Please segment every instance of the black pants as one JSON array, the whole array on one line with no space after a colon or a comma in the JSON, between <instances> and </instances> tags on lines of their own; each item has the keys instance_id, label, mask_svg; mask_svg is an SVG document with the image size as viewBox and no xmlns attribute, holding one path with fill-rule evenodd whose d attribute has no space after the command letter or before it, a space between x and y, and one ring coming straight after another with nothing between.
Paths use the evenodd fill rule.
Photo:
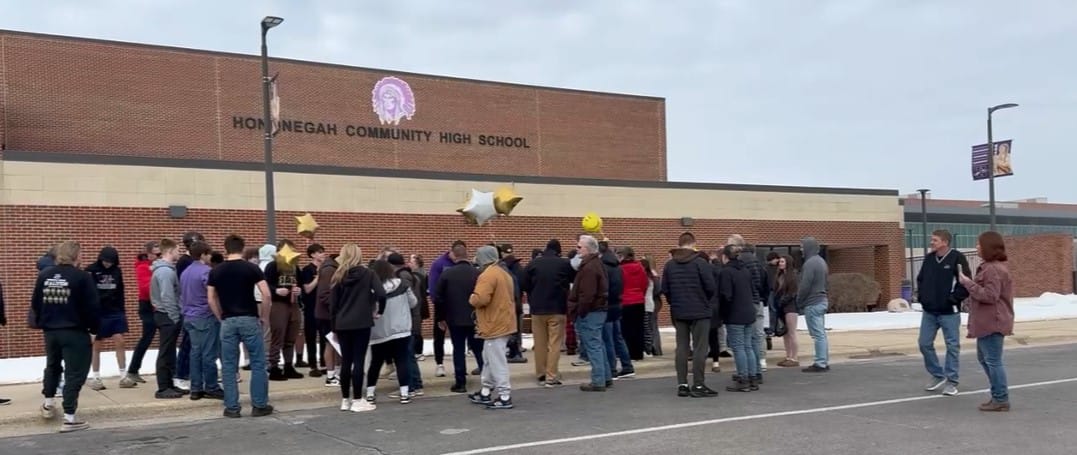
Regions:
<instances>
[{"instance_id":1,"label":"black pants","mask_svg":"<svg viewBox=\"0 0 1077 455\"><path fill-rule=\"evenodd\" d=\"M150 346L157 331L154 315L152 312L140 312L139 315L142 325L142 331L141 336L134 350L130 364L129 363L128 373L135 374L139 374L144 357Z\"/></svg>"},{"instance_id":2,"label":"black pants","mask_svg":"<svg viewBox=\"0 0 1077 455\"><path fill-rule=\"evenodd\" d=\"M449 331L453 347L453 368L456 385L466 385L467 368L466 357L468 346L474 354L478 367L481 371L484 366L483 355L483 340L479 340L476 336L475 331L475 326L450 326Z\"/></svg>"},{"instance_id":3,"label":"black pants","mask_svg":"<svg viewBox=\"0 0 1077 455\"><path fill-rule=\"evenodd\" d=\"M716 318L712 318L708 336L709 346L709 351L708 355L714 362L718 362L720 359L720 350L721 344L719 338L720 329L722 325Z\"/></svg>"},{"instance_id":4,"label":"black pants","mask_svg":"<svg viewBox=\"0 0 1077 455\"><path fill-rule=\"evenodd\" d=\"M176 351L179 334L181 329L180 325L174 322L164 313L156 312L154 315L156 324L159 332L160 342L156 366L156 373L159 393L173 388L173 380L176 370L177 353Z\"/></svg>"},{"instance_id":5,"label":"black pants","mask_svg":"<svg viewBox=\"0 0 1077 455\"><path fill-rule=\"evenodd\" d=\"M383 365L388 359L392 359L395 365L398 383L399 387L410 386L411 380L411 363L414 359L411 346L411 336L391 340L371 346L371 361L367 376L367 387L372 387L376 385Z\"/></svg>"},{"instance_id":6,"label":"black pants","mask_svg":"<svg viewBox=\"0 0 1077 455\"><path fill-rule=\"evenodd\" d=\"M623 306L622 312L621 331L632 360L643 360L646 345L647 315L645 311L645 305L641 304L631 305Z\"/></svg>"},{"instance_id":7,"label":"black pants","mask_svg":"<svg viewBox=\"0 0 1077 455\"><path fill-rule=\"evenodd\" d=\"M47 358L47 364L43 381L43 395L47 398L53 398L59 384L61 373L64 374L63 409L65 414L73 415L77 412L79 393L86 380L91 364L92 342L89 333L79 330L50 330L44 332L45 347Z\"/></svg>"},{"instance_id":8,"label":"black pants","mask_svg":"<svg viewBox=\"0 0 1077 455\"><path fill-rule=\"evenodd\" d=\"M353 398L352 392L357 399L363 397L363 388L365 359L370 340L371 328L353 330L344 330L336 332L341 348L341 360L340 385L343 398Z\"/></svg>"},{"instance_id":9,"label":"black pants","mask_svg":"<svg viewBox=\"0 0 1077 455\"><path fill-rule=\"evenodd\" d=\"M678 384L688 384L687 380L689 353L691 351L693 376L693 385L703 385L709 344L708 339L711 319L706 319L689 321L679 320L674 321L677 342L675 359Z\"/></svg>"},{"instance_id":10,"label":"black pants","mask_svg":"<svg viewBox=\"0 0 1077 455\"><path fill-rule=\"evenodd\" d=\"M435 363L438 365L444 365L444 348L446 336L446 332L440 328L435 322L433 330L434 353L435 359Z\"/></svg>"},{"instance_id":11,"label":"black pants","mask_svg":"<svg viewBox=\"0 0 1077 455\"><path fill-rule=\"evenodd\" d=\"M320 369L324 362L324 349L326 341L319 334L317 327L317 322L312 308L309 310L304 307L303 318L303 330L307 359L311 369ZM296 352L298 358L303 353Z\"/></svg>"},{"instance_id":12,"label":"black pants","mask_svg":"<svg viewBox=\"0 0 1077 455\"><path fill-rule=\"evenodd\" d=\"M518 330L513 334L508 342L508 357L515 358L522 356L522 327L523 329L522 318L523 314L521 309L517 309L516 317Z\"/></svg>"}]
</instances>

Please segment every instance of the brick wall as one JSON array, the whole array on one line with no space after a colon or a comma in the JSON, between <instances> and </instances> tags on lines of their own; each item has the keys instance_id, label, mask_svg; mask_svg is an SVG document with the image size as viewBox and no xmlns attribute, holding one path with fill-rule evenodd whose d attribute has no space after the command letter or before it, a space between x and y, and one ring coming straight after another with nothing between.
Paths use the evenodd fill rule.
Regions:
<instances>
[{"instance_id":1,"label":"brick wall","mask_svg":"<svg viewBox=\"0 0 1077 455\"><path fill-rule=\"evenodd\" d=\"M662 99L513 85L292 61L272 61L270 71L278 74L282 119L336 125L332 134L282 132L275 141L274 156L278 163L420 170L498 175L567 176L586 178L661 181L666 179L665 103ZM181 158L253 162L263 161L261 130L234 127L234 117L262 119L260 58L246 56L0 31L2 90L6 96L0 100L0 135L9 150ZM371 90L380 78L395 75L408 82L417 99L415 116L400 122L399 129L432 131L429 141L401 140L348 136L348 127L381 127L371 105ZM525 138L529 148L480 146L479 134ZM471 134L470 145L440 143L440 131ZM596 166L573 167L581 151L603 157Z\"/></svg>"},{"instance_id":2,"label":"brick wall","mask_svg":"<svg viewBox=\"0 0 1077 455\"><path fill-rule=\"evenodd\" d=\"M1021 236L1011 236L1005 238L1008 260L1008 266L1013 278L1015 287L1015 297L1037 297L1046 292L1069 294L1073 292L1073 269L1074 259L1073 236L1064 233Z\"/></svg>"},{"instance_id":3,"label":"brick wall","mask_svg":"<svg viewBox=\"0 0 1077 455\"><path fill-rule=\"evenodd\" d=\"M227 234L235 232L257 245L264 234L264 213L259 211L234 211L191 209L186 220L171 220L165 209L100 208L24 206L0 206L0 267L0 278L3 282L8 309L9 326L0 331L0 358L41 355L40 333L25 328L24 321L35 271L34 263L50 244L67 239L76 239L85 245L84 263L92 262L101 246L111 244L120 250L125 278L133 282L132 263L141 245L147 240L165 237L178 238L187 230L197 229L218 247ZM348 241L357 242L369 257L385 244L426 255L428 264L455 239L464 239L472 247L494 240L513 243L521 257L529 257L530 249L542 247L549 238L572 239L579 233L578 218L540 217L512 217L500 219L485 227L466 226L460 217L443 215L410 215L359 213L313 213L323 228L316 239L331 251ZM702 246L712 248L722 243L730 234L741 233L750 243L795 244L805 235L813 234L826 244L861 244L883 241L884 256L875 258L875 264L896 264L897 269L889 273L890 277L901 275L901 258L886 256L889 251L902 251L900 230L896 223L712 220L697 219L692 229ZM639 254L652 254L661 266L668 257L667 252L683 229L677 220L657 219L605 219L607 234L615 245L632 245ZM840 257L831 259L831 266L838 270L870 266L859 253L851 266ZM132 285L128 297L129 319L133 333L139 331L134 289ZM281 212L278 229L282 236L294 232L293 213ZM899 282L880 278L884 293L897 296ZM307 239L291 235L302 250L308 245Z\"/></svg>"}]
</instances>

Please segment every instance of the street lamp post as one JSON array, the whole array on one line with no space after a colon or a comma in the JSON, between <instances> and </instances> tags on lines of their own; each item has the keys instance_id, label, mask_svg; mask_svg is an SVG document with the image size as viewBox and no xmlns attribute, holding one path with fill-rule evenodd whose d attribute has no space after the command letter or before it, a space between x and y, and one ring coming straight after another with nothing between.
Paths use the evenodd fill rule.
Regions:
<instances>
[{"instance_id":1,"label":"street lamp post","mask_svg":"<svg viewBox=\"0 0 1077 455\"><path fill-rule=\"evenodd\" d=\"M282 17L266 16L261 22L261 57L263 104L264 138L264 149L266 212L267 234L266 242L270 244L276 244L276 228L275 199L272 150L272 138L273 128L270 109L270 80L268 66L268 53L266 39L268 30L284 22Z\"/></svg>"},{"instance_id":2,"label":"street lamp post","mask_svg":"<svg viewBox=\"0 0 1077 455\"><path fill-rule=\"evenodd\" d=\"M922 238L923 254L921 267L923 267L923 261L926 261L928 256L928 243L929 238L927 228L926 196L930 189L918 189L919 194L920 192L922 223Z\"/></svg>"},{"instance_id":3,"label":"street lamp post","mask_svg":"<svg viewBox=\"0 0 1077 455\"><path fill-rule=\"evenodd\" d=\"M993 145L992 120L992 114L998 110L1018 107L1017 103L1007 103L994 106L988 108L987 127L987 138L989 162L988 161L989 177L989 205L990 231L996 231L996 213L995 190L995 184L994 180L995 176L995 149Z\"/></svg>"}]
</instances>

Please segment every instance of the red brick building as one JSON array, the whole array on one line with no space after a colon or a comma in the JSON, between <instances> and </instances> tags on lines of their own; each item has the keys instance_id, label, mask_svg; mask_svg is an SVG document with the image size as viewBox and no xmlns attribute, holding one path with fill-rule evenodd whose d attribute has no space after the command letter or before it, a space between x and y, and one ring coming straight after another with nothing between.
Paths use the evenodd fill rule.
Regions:
<instances>
[{"instance_id":1,"label":"red brick building","mask_svg":"<svg viewBox=\"0 0 1077 455\"><path fill-rule=\"evenodd\" d=\"M875 277L889 297L898 295L904 262L902 215L897 191L668 182L666 168L665 102L658 98L528 86L275 59L270 71L278 75L282 130L274 142L278 232L305 247L308 241L295 235L294 215L310 212L322 226L316 240L332 250L351 240L370 252L389 244L433 258L459 237L474 245L496 240L513 243L522 257L551 238L571 238L579 233L579 217L592 209L603 216L610 241L664 261L678 234L691 229L707 249L721 245L729 234L738 233L759 246L787 249L809 234L824 242L833 272L856 271ZM198 230L217 243L233 231L261 244L265 231L260 69L258 57L212 52L0 31L0 271L11 324L0 331L0 358L41 355L40 336L23 325L37 258L53 243L67 239L82 241L86 264L104 244L115 245L124 257L123 270L133 284L132 262L143 242ZM471 188L489 191L511 183L525 199L513 214L482 227L467 226L455 211ZM137 330L134 288L129 291L132 330ZM186 215L170 212L170 207L185 207Z\"/></svg>"}]
</instances>

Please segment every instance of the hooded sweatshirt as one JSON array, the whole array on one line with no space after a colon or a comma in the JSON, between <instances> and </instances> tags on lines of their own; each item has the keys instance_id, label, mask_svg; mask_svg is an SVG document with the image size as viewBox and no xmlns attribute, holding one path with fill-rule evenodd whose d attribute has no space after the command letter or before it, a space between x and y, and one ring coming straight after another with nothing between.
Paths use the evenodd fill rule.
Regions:
<instances>
[{"instance_id":1,"label":"hooded sweatshirt","mask_svg":"<svg viewBox=\"0 0 1077 455\"><path fill-rule=\"evenodd\" d=\"M151 302L155 307L157 312L166 314L173 322L178 323L181 319L181 308L179 300L180 290L179 282L174 264L162 259L158 259L154 263L152 268L153 272L151 282Z\"/></svg>"},{"instance_id":2,"label":"hooded sweatshirt","mask_svg":"<svg viewBox=\"0 0 1077 455\"><path fill-rule=\"evenodd\" d=\"M827 285L828 267L826 262L819 256L820 248L817 240L813 237L806 237L800 242L805 259L802 267L797 298L797 309L802 309L812 305L827 303Z\"/></svg>"},{"instance_id":3,"label":"hooded sweatshirt","mask_svg":"<svg viewBox=\"0 0 1077 455\"><path fill-rule=\"evenodd\" d=\"M412 330L411 311L418 303L414 292L399 278L392 278L383 282L386 304L381 317L374 322L374 326L371 332L370 344L374 345L411 336Z\"/></svg>"},{"instance_id":4,"label":"hooded sweatshirt","mask_svg":"<svg viewBox=\"0 0 1077 455\"><path fill-rule=\"evenodd\" d=\"M119 267L119 253L114 247L104 247L100 252L97 260L85 270L90 273L95 283L97 290L102 313L123 313L125 309L125 292L121 269ZM111 262L112 266L106 268L103 262Z\"/></svg>"},{"instance_id":5,"label":"hooded sweatshirt","mask_svg":"<svg viewBox=\"0 0 1077 455\"><path fill-rule=\"evenodd\" d=\"M138 292L139 310L140 314L152 314L153 310L150 301L150 285L152 274L152 261L147 254L143 253L138 256L135 262L135 269Z\"/></svg>"},{"instance_id":6,"label":"hooded sweatshirt","mask_svg":"<svg viewBox=\"0 0 1077 455\"><path fill-rule=\"evenodd\" d=\"M331 257L326 258L318 272L318 282L316 292L315 318L319 320L331 320L330 302L332 297L332 278L338 267L337 261Z\"/></svg>"},{"instance_id":7,"label":"hooded sweatshirt","mask_svg":"<svg viewBox=\"0 0 1077 455\"><path fill-rule=\"evenodd\" d=\"M333 331L339 331L369 329L375 326L373 315L377 312L384 312L386 305L386 299L385 288L374 273L367 268L359 266L349 269L340 282L331 287L332 272L328 277L324 276L329 260L333 264L331 270L336 270L336 262L328 258L322 269L323 276L319 277L319 289L324 277L326 285L331 288L326 311L331 316L323 319L331 320L331 327Z\"/></svg>"},{"instance_id":8,"label":"hooded sweatshirt","mask_svg":"<svg viewBox=\"0 0 1077 455\"><path fill-rule=\"evenodd\" d=\"M267 265L273 261L276 254L276 248L274 245L266 244L259 249L259 261L258 265L263 274L265 273ZM262 296L258 287L254 287L255 300L260 303L262 302Z\"/></svg>"},{"instance_id":9,"label":"hooded sweatshirt","mask_svg":"<svg viewBox=\"0 0 1077 455\"><path fill-rule=\"evenodd\" d=\"M49 266L40 273L36 281L31 300L31 309L34 318L33 322L36 327L46 331L63 329L85 331L96 334L100 323L100 309L97 289L90 274L71 265Z\"/></svg>"},{"instance_id":10,"label":"hooded sweatshirt","mask_svg":"<svg viewBox=\"0 0 1077 455\"><path fill-rule=\"evenodd\" d=\"M754 324L756 320L756 306L752 289L753 285L751 273L744 262L739 259L732 259L721 270L719 274L719 304L722 323L738 325L747 325Z\"/></svg>"},{"instance_id":11,"label":"hooded sweatshirt","mask_svg":"<svg viewBox=\"0 0 1077 455\"><path fill-rule=\"evenodd\" d=\"M670 307L671 315L674 320L690 321L705 319L712 319L714 315L713 302L717 294L717 286L713 269L704 254L689 248L677 248L670 251L672 259L666 263L661 284L662 292L666 297Z\"/></svg>"},{"instance_id":12,"label":"hooded sweatshirt","mask_svg":"<svg viewBox=\"0 0 1077 455\"><path fill-rule=\"evenodd\" d=\"M486 340L499 338L510 335L518 331L514 295L516 286L511 272L496 264L488 262L482 271L477 280L473 294L469 297L469 303L475 309L476 331L478 337Z\"/></svg>"},{"instance_id":13,"label":"hooded sweatshirt","mask_svg":"<svg viewBox=\"0 0 1077 455\"><path fill-rule=\"evenodd\" d=\"M768 301L770 291L769 282L767 276L766 268L753 252L743 252L738 255L738 260L742 262L751 275L752 288L751 288L753 299L757 304Z\"/></svg>"},{"instance_id":14,"label":"hooded sweatshirt","mask_svg":"<svg viewBox=\"0 0 1077 455\"><path fill-rule=\"evenodd\" d=\"M620 265L615 253L611 250L608 250L600 256L604 267L605 267L608 280L608 295L607 300L608 304L607 317L607 322L613 322L620 321L622 316L622 310L621 301L624 288L624 283L623 276Z\"/></svg>"},{"instance_id":15,"label":"hooded sweatshirt","mask_svg":"<svg viewBox=\"0 0 1077 455\"><path fill-rule=\"evenodd\" d=\"M620 267L623 275L624 285L624 290L622 296L622 305L627 306L645 304L648 288L651 283L647 273L640 262L635 260L626 260L622 262Z\"/></svg>"}]
</instances>

